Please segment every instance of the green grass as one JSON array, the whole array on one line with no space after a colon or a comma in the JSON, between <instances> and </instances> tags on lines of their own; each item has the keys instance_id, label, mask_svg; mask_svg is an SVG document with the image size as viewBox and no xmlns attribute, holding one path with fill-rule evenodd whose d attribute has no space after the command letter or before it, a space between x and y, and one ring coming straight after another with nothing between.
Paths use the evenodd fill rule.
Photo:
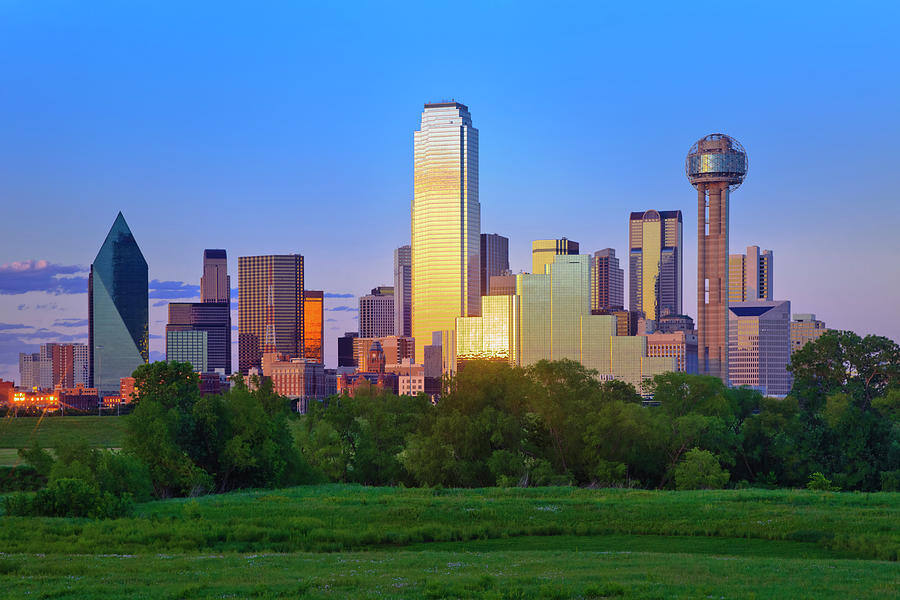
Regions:
<instances>
[{"instance_id":1,"label":"green grass","mask_svg":"<svg viewBox=\"0 0 900 600\"><path fill-rule=\"evenodd\" d=\"M30 589L52 598L195 598L218 597L391 598L627 598L713 597L800 598L895 597L900 571L900 494L823 493L795 490L754 490L695 492L553 488L461 490L407 489L328 485L151 502L139 505L133 518L105 520L0 517L0 590L0 597L21 597Z\"/></svg>"},{"instance_id":2,"label":"green grass","mask_svg":"<svg viewBox=\"0 0 900 600\"><path fill-rule=\"evenodd\" d=\"M53 448L61 444L76 441L86 441L90 446L113 448L121 447L124 439L126 417L104 416L89 416L67 417L55 416L51 417L5 417L0 420L0 466L14 465L17 461L16 449L30 445L35 439L43 448Z\"/></svg>"}]
</instances>

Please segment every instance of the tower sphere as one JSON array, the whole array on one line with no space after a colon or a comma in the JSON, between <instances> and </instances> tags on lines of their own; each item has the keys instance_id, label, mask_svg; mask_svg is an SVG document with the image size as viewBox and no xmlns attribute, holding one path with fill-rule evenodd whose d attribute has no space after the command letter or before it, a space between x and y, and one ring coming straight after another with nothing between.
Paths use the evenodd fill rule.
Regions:
<instances>
[{"instance_id":1,"label":"tower sphere","mask_svg":"<svg viewBox=\"0 0 900 600\"><path fill-rule=\"evenodd\" d=\"M749 164L748 156L742 145L735 139L727 135L719 133L714 133L701 138L691 147L685 160L685 173L692 185L698 188L703 184L724 182L729 184L729 190L735 190L740 186L746 175Z\"/></svg>"}]
</instances>

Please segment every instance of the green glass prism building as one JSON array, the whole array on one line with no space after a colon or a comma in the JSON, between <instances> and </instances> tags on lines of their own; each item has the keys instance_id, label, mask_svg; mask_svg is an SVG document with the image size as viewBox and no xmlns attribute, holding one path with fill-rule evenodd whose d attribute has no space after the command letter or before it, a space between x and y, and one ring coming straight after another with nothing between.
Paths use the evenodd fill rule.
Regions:
<instances>
[{"instance_id":1,"label":"green glass prism building","mask_svg":"<svg viewBox=\"0 0 900 600\"><path fill-rule=\"evenodd\" d=\"M91 267L88 286L89 342L89 363L91 387L96 387L100 396L119 393L121 377L130 376L137 367L148 362L149 344L148 266L121 212L120 211Z\"/></svg>"}]
</instances>

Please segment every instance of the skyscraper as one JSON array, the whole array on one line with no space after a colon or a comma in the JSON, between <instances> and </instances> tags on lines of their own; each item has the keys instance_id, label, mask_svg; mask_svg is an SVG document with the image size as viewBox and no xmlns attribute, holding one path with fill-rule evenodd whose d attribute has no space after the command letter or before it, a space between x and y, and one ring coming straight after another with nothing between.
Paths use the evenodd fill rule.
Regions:
<instances>
[{"instance_id":1,"label":"skyscraper","mask_svg":"<svg viewBox=\"0 0 900 600\"><path fill-rule=\"evenodd\" d=\"M149 360L149 325L148 266L121 212L119 212L90 269L88 291L90 387L97 388L100 395L114 395L119 391L121 378L130 376L135 369Z\"/></svg>"},{"instance_id":2,"label":"skyscraper","mask_svg":"<svg viewBox=\"0 0 900 600\"><path fill-rule=\"evenodd\" d=\"M731 386L749 386L758 390L765 395L784 396L790 392L793 377L786 369L790 361L790 301L755 301L729 304L729 334L728 373Z\"/></svg>"},{"instance_id":3,"label":"skyscraper","mask_svg":"<svg viewBox=\"0 0 900 600\"><path fill-rule=\"evenodd\" d=\"M728 280L729 290L728 297L729 303L758 300L772 300L773 254L771 250L760 251L759 246L748 246L745 254L730 254L729 259L729 269Z\"/></svg>"},{"instance_id":4,"label":"skyscraper","mask_svg":"<svg viewBox=\"0 0 900 600\"><path fill-rule=\"evenodd\" d=\"M556 255L579 255L579 243L563 237L559 239L535 240L532 243L532 274L544 274L546 265L553 263Z\"/></svg>"},{"instance_id":5,"label":"skyscraper","mask_svg":"<svg viewBox=\"0 0 900 600\"><path fill-rule=\"evenodd\" d=\"M319 363L324 363L324 291L318 291L304 290L304 358Z\"/></svg>"},{"instance_id":6,"label":"skyscraper","mask_svg":"<svg viewBox=\"0 0 900 600\"><path fill-rule=\"evenodd\" d=\"M359 337L364 338L373 338L394 335L395 317L394 309L395 303L394 288L390 286L380 286L372 289L370 294L359 298Z\"/></svg>"},{"instance_id":7,"label":"skyscraper","mask_svg":"<svg viewBox=\"0 0 900 600\"><path fill-rule=\"evenodd\" d=\"M615 254L615 249L607 248L594 253L591 265L591 309L597 311L607 311L620 310L624 308L624 271L619 266L619 261Z\"/></svg>"},{"instance_id":8,"label":"skyscraper","mask_svg":"<svg viewBox=\"0 0 900 600\"><path fill-rule=\"evenodd\" d=\"M20 377L19 386L23 388L33 388L41 386L41 362L39 353L19 353L19 371Z\"/></svg>"},{"instance_id":9,"label":"skyscraper","mask_svg":"<svg viewBox=\"0 0 900 600\"><path fill-rule=\"evenodd\" d=\"M226 374L232 373L231 321L230 314L230 304L225 302L211 302L189 303L171 302L168 306L168 322L166 328L166 360L191 363L197 372L211 372L219 370ZM202 341L205 346L202 352L203 360L199 360L200 354L195 348ZM203 332L203 335L190 335L183 332Z\"/></svg>"},{"instance_id":10,"label":"skyscraper","mask_svg":"<svg viewBox=\"0 0 900 600\"><path fill-rule=\"evenodd\" d=\"M739 143L727 135L716 133L705 136L691 147L685 161L685 170L690 183L698 190L698 360L700 373L718 377L728 383L729 320L728 309L728 229L730 192L738 188L746 176L748 165L747 154Z\"/></svg>"},{"instance_id":11,"label":"skyscraper","mask_svg":"<svg viewBox=\"0 0 900 600\"><path fill-rule=\"evenodd\" d=\"M201 302L218 303L230 303L230 277L227 273L227 255L224 249L206 249L204 253L203 270L201 277Z\"/></svg>"},{"instance_id":12,"label":"skyscraper","mask_svg":"<svg viewBox=\"0 0 900 600\"><path fill-rule=\"evenodd\" d=\"M419 131L415 132L414 193L411 209L412 293L412 334L417 340L416 363L424 361L424 348L434 331L454 331L456 317L479 314L480 308L480 207L478 191L478 130L474 128L468 107L456 102L425 104Z\"/></svg>"},{"instance_id":13,"label":"skyscraper","mask_svg":"<svg viewBox=\"0 0 900 600\"><path fill-rule=\"evenodd\" d=\"M508 245L509 241L506 237L496 234L488 234L482 233L480 237L480 259L481 263L480 270L481 275L480 282L482 295L490 295L490 277L502 275L509 270Z\"/></svg>"},{"instance_id":14,"label":"skyscraper","mask_svg":"<svg viewBox=\"0 0 900 600\"><path fill-rule=\"evenodd\" d=\"M266 352L279 352L294 357L302 357L304 352L304 257L298 254L242 257L238 258L239 322L239 371L246 375L251 367L261 368L262 355Z\"/></svg>"},{"instance_id":15,"label":"skyscraper","mask_svg":"<svg viewBox=\"0 0 900 600\"><path fill-rule=\"evenodd\" d=\"M680 314L682 309L682 284L683 248L682 215L680 210L668 211L649 210L644 212L632 212L629 221L629 290L630 310L643 312L646 319L656 321L664 314Z\"/></svg>"},{"instance_id":16,"label":"skyscraper","mask_svg":"<svg viewBox=\"0 0 900 600\"><path fill-rule=\"evenodd\" d=\"M412 299L412 291L411 287L412 279L411 246L405 245L394 250L394 301L395 321L394 330L396 336L412 337L411 305Z\"/></svg>"}]
</instances>

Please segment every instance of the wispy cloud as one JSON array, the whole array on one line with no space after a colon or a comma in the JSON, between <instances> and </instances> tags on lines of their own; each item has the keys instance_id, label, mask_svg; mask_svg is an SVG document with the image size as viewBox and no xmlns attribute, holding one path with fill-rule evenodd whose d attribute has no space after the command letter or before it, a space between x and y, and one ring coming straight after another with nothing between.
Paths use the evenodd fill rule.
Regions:
<instances>
[{"instance_id":1,"label":"wispy cloud","mask_svg":"<svg viewBox=\"0 0 900 600\"><path fill-rule=\"evenodd\" d=\"M358 308L344 305L339 306L325 309L326 311L345 312L343 311L352 312L358 312Z\"/></svg>"},{"instance_id":2,"label":"wispy cloud","mask_svg":"<svg viewBox=\"0 0 900 600\"><path fill-rule=\"evenodd\" d=\"M3 263L0 267L0 295L14 295L37 291L55 294L78 294L87 292L87 267L76 265L62 265L51 263L45 260L29 260L20 262Z\"/></svg>"},{"instance_id":3,"label":"wispy cloud","mask_svg":"<svg viewBox=\"0 0 900 600\"><path fill-rule=\"evenodd\" d=\"M338 293L326 292L324 294L324 298L351 298L356 297L352 294L348 293Z\"/></svg>"},{"instance_id":4,"label":"wispy cloud","mask_svg":"<svg viewBox=\"0 0 900 600\"><path fill-rule=\"evenodd\" d=\"M161 281L155 279L149 282L149 298L155 298L174 299L199 297L200 293L200 286L188 284L181 281Z\"/></svg>"},{"instance_id":5,"label":"wispy cloud","mask_svg":"<svg viewBox=\"0 0 900 600\"><path fill-rule=\"evenodd\" d=\"M57 319L54 321L53 326L62 327L81 327L89 325L89 319L67 318Z\"/></svg>"},{"instance_id":6,"label":"wispy cloud","mask_svg":"<svg viewBox=\"0 0 900 600\"><path fill-rule=\"evenodd\" d=\"M0 323L0 331L11 330L30 329L33 327L28 325L22 324Z\"/></svg>"}]
</instances>

